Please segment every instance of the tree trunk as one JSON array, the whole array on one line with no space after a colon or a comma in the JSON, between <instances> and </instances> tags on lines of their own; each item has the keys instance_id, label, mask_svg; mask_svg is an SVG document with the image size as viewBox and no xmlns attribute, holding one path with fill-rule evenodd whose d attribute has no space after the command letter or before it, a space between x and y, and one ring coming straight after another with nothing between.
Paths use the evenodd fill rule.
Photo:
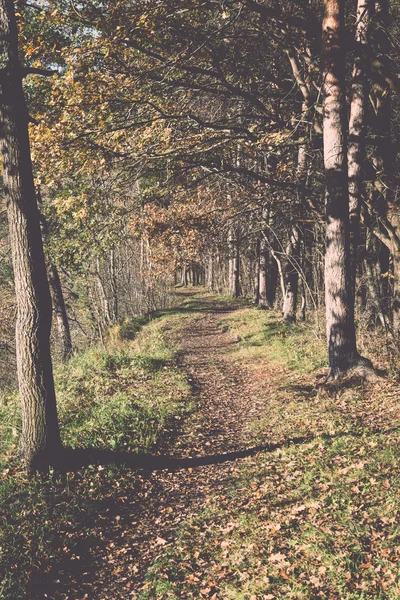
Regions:
<instances>
[{"instance_id":1,"label":"tree trunk","mask_svg":"<svg viewBox=\"0 0 400 600\"><path fill-rule=\"evenodd\" d=\"M269 263L268 246L267 240L265 238L266 232L264 231L260 241L259 266L259 295L258 306L263 309L267 309L271 308L268 298L268 267Z\"/></svg>"},{"instance_id":2,"label":"tree trunk","mask_svg":"<svg viewBox=\"0 0 400 600\"><path fill-rule=\"evenodd\" d=\"M112 314L112 318L113 322L117 322L119 317L118 287L115 259L115 250L113 247L110 251L110 273L112 296L112 305L113 309Z\"/></svg>"},{"instance_id":3,"label":"tree trunk","mask_svg":"<svg viewBox=\"0 0 400 600\"><path fill-rule=\"evenodd\" d=\"M231 229L229 236L229 293L232 297L236 298L240 296L240 252L239 245L237 237L237 231L235 235Z\"/></svg>"},{"instance_id":4,"label":"tree trunk","mask_svg":"<svg viewBox=\"0 0 400 600\"><path fill-rule=\"evenodd\" d=\"M71 338L68 318L65 305L63 293L57 267L52 262L47 255L47 272L53 307L56 318L57 326L61 348L62 360L65 361L72 353L72 342ZM48 224L43 214L40 213L40 209L42 201L40 189L37 189L37 198L39 210L40 222L43 243L45 250L48 237L49 229Z\"/></svg>"},{"instance_id":5,"label":"tree trunk","mask_svg":"<svg viewBox=\"0 0 400 600\"><path fill-rule=\"evenodd\" d=\"M358 0L357 11L357 21L355 39L357 47L352 79L348 147L348 174L349 196L349 224L350 258L352 292L353 296L355 292L357 260L357 252L359 237L360 209L362 196L363 170L363 163L365 157L366 107L368 96L369 62L370 25L375 2L371 0Z\"/></svg>"},{"instance_id":6,"label":"tree trunk","mask_svg":"<svg viewBox=\"0 0 400 600\"><path fill-rule=\"evenodd\" d=\"M56 318L57 326L62 352L62 360L64 361L68 359L72 353L72 343L68 318L58 271L55 265L50 264L48 268L48 276L52 298L54 311Z\"/></svg>"},{"instance_id":7,"label":"tree trunk","mask_svg":"<svg viewBox=\"0 0 400 600\"><path fill-rule=\"evenodd\" d=\"M215 272L214 270L215 275L216 291L221 294L224 288L224 269L222 265L224 264L221 258L220 250L218 247L217 250L215 260Z\"/></svg>"},{"instance_id":8,"label":"tree trunk","mask_svg":"<svg viewBox=\"0 0 400 600\"><path fill-rule=\"evenodd\" d=\"M323 126L324 162L326 181L326 244L325 267L325 293L327 338L330 370L328 377L335 378L345 373L360 360L357 352L354 319L354 300L350 276L349 243L349 201L346 150L345 62L344 55L344 0L324 0L323 36L322 34L325 67L324 77Z\"/></svg>"},{"instance_id":9,"label":"tree trunk","mask_svg":"<svg viewBox=\"0 0 400 600\"><path fill-rule=\"evenodd\" d=\"M215 287L214 280L214 257L213 252L214 251L210 250L208 264L207 283L207 287L212 291L214 291Z\"/></svg>"},{"instance_id":10,"label":"tree trunk","mask_svg":"<svg viewBox=\"0 0 400 600\"><path fill-rule=\"evenodd\" d=\"M96 260L96 275L99 297L103 315L103 318L106 325L108 325L112 322L110 308L108 298L100 272L100 261L98 257Z\"/></svg>"},{"instance_id":11,"label":"tree trunk","mask_svg":"<svg viewBox=\"0 0 400 600\"><path fill-rule=\"evenodd\" d=\"M28 132L28 114L22 89L21 70L18 57L17 28L12 0L0 0L0 65L0 140L2 156L3 175L7 205L15 283L17 309L16 342L18 378L22 412L22 431L20 446L23 459L28 470L46 470L49 464L55 464L60 457L62 447L59 432L50 348L51 312L51 299L48 285L38 209L34 186Z\"/></svg>"},{"instance_id":12,"label":"tree trunk","mask_svg":"<svg viewBox=\"0 0 400 600\"><path fill-rule=\"evenodd\" d=\"M308 164L307 145L301 142L298 151L296 175L297 187L297 201L292 209L294 213L291 216L293 222L288 244L287 249L287 255L288 259L285 268L285 293L283 305L283 317L286 322L295 322L296 318L299 282L300 250L303 233L297 221L303 217L305 194L305 187L307 178ZM287 52L293 75L296 82L302 94L303 98L299 131L300 136L304 136L308 133L309 125L307 124L310 108L312 104L310 86L306 77L303 77L295 55L293 51L289 49Z\"/></svg>"},{"instance_id":13,"label":"tree trunk","mask_svg":"<svg viewBox=\"0 0 400 600\"><path fill-rule=\"evenodd\" d=\"M256 247L256 257L254 262L253 279L253 305L258 306L260 298L260 243L258 239Z\"/></svg>"},{"instance_id":14,"label":"tree trunk","mask_svg":"<svg viewBox=\"0 0 400 600\"><path fill-rule=\"evenodd\" d=\"M253 294L253 304L257 306L259 302L260 284L260 241L258 238L256 242L255 253L255 257L253 273L253 282L252 280L253 288L252 287Z\"/></svg>"},{"instance_id":15,"label":"tree trunk","mask_svg":"<svg viewBox=\"0 0 400 600\"><path fill-rule=\"evenodd\" d=\"M282 263L275 249L271 247L270 252L271 250L271 254L275 261L279 278L280 285L282 297L284 299L286 295L285 284L283 268L282 267Z\"/></svg>"},{"instance_id":16,"label":"tree trunk","mask_svg":"<svg viewBox=\"0 0 400 600\"><path fill-rule=\"evenodd\" d=\"M284 270L285 292L283 307L283 318L285 322L292 323L296 321L296 317L298 293L298 285L299 275L298 273L300 257L300 251L301 233L299 227L294 225L290 234L290 237L287 249L287 255L288 259Z\"/></svg>"},{"instance_id":17,"label":"tree trunk","mask_svg":"<svg viewBox=\"0 0 400 600\"><path fill-rule=\"evenodd\" d=\"M366 244L366 252L364 260L364 267L366 275L366 285L372 310L373 316L377 316L382 326L385 330L389 330L389 323L384 309L385 303L382 292L382 281L381 276L382 272L381 261L381 253L379 249L380 243L375 236L367 231Z\"/></svg>"},{"instance_id":18,"label":"tree trunk","mask_svg":"<svg viewBox=\"0 0 400 600\"><path fill-rule=\"evenodd\" d=\"M391 252L392 256L393 276L393 287L392 310L392 321L393 333L398 343L400 339L400 253L397 245L393 244Z\"/></svg>"},{"instance_id":19,"label":"tree trunk","mask_svg":"<svg viewBox=\"0 0 400 600\"><path fill-rule=\"evenodd\" d=\"M301 305L301 321L304 322L306 321L306 308L307 310L306 294L305 290L304 281L302 285Z\"/></svg>"},{"instance_id":20,"label":"tree trunk","mask_svg":"<svg viewBox=\"0 0 400 600\"><path fill-rule=\"evenodd\" d=\"M267 299L270 306L273 307L275 302L276 296L277 287L278 279L278 272L276 262L271 260L271 257L269 257L268 270L267 293Z\"/></svg>"}]
</instances>

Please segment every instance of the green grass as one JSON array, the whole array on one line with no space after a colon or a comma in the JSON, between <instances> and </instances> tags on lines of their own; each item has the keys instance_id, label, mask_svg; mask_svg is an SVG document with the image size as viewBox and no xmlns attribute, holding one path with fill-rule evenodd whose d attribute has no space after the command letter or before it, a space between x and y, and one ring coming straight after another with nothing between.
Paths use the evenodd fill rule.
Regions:
<instances>
[{"instance_id":1,"label":"green grass","mask_svg":"<svg viewBox=\"0 0 400 600\"><path fill-rule=\"evenodd\" d=\"M325 363L323 341L313 334L309 325L285 326L276 315L245 307L221 322L221 327L228 328L237 340L232 351L232 358L245 365L259 382L259 394L266 404L254 426L258 442L271 446L256 456L236 463L232 482L223 493L209 498L201 514L181 526L175 542L166 547L148 572L146 586L138 596L139 600L163 600L211 598L229 600L269 600L278 599L319 600L324 598L346 600L382 599L397 600L400 596L400 478L398 468L400 457L400 413L396 382L380 380L365 386L350 382L342 387L321 385L315 378Z\"/></svg>"},{"instance_id":2,"label":"green grass","mask_svg":"<svg viewBox=\"0 0 400 600\"><path fill-rule=\"evenodd\" d=\"M324 338L316 332L314 327L307 323L292 325L285 324L274 312L258 310L253 308L246 307L236 313L232 317L221 320L221 326L230 331L238 340L236 350L239 357L253 364L260 361L277 363L283 365L287 368L305 373L309 373L327 365L325 342Z\"/></svg>"},{"instance_id":3,"label":"green grass","mask_svg":"<svg viewBox=\"0 0 400 600\"><path fill-rule=\"evenodd\" d=\"M284 598L308 599L331 598L343 599L380 598L399 599L399 564L400 542L398 515L399 476L390 468L398 463L400 451L394 437L376 436L372 439L359 442L349 437L339 443L323 443L319 440L246 460L236 472L235 482L224 496L211 499L209 508L181 529L178 540L164 552L147 575L149 586L138 598L151 599L216 597L238 600Z\"/></svg>"},{"instance_id":4,"label":"green grass","mask_svg":"<svg viewBox=\"0 0 400 600\"><path fill-rule=\"evenodd\" d=\"M158 452L178 427L181 422L195 407L190 386L176 362L178 348L173 347L170 334L180 324L181 315L159 317L146 324L133 342L118 341L118 336L111 336L109 346L90 349L73 357L64 365L55 367L55 376L61 432L64 444L76 448L91 447L118 452ZM98 522L99 517L111 503L119 504L121 494L133 493L138 482L134 471L114 466L103 468L93 466L79 472L62 475L26 477L12 457L16 450L20 428L20 412L16 394L0 405L0 437L2 450L0 470L0 599L22 600L33 594L37 580L44 577L60 561L72 560L82 540L94 547L102 535Z\"/></svg>"},{"instance_id":5,"label":"green grass","mask_svg":"<svg viewBox=\"0 0 400 600\"><path fill-rule=\"evenodd\" d=\"M177 368L174 361L176 350L172 350L166 343L165 332L165 319L158 319L148 324L135 343L103 349L93 349L73 358L63 367L59 367L56 372L56 389L59 407L60 423L66 444L76 447L93 447L112 450L121 449L132 451L151 451L176 415L185 414L191 407L185 404L189 391L185 377Z\"/></svg>"}]
</instances>

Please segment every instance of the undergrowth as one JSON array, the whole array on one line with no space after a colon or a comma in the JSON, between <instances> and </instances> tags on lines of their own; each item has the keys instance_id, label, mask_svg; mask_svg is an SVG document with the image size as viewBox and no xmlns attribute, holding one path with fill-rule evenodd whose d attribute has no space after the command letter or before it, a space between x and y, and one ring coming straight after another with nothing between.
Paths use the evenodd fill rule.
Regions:
<instances>
[{"instance_id":1,"label":"undergrowth","mask_svg":"<svg viewBox=\"0 0 400 600\"><path fill-rule=\"evenodd\" d=\"M61 433L65 445L74 448L93 448L117 452L159 452L179 427L180 422L195 408L190 386L176 362L177 349L171 340L171 331L178 326L182 314L170 312L160 316L146 325L133 341L121 341L120 333L111 336L107 347L92 348L71 358L66 364L55 368L55 377ZM101 467L93 466L63 475L39 476L28 479L12 458L16 451L20 429L20 412L16 395L10 395L0 406L0 440L2 449L0 467L0 598L6 600L43 598L43 584L55 568L70 571L74 561L79 561L84 548L95 548L102 535L101 519L109 517L120 500L122 489L126 503L126 494L134 494L139 475L126 468L114 466ZM123 337L133 337L131 329Z\"/></svg>"},{"instance_id":2,"label":"undergrowth","mask_svg":"<svg viewBox=\"0 0 400 600\"><path fill-rule=\"evenodd\" d=\"M147 574L146 583L138 596L140 600L194 599L235 600L313 599L362 600L369 598L394 600L400 598L400 477L398 472L399 454L400 408L396 382L386 379L362 385L359 381L349 380L341 386L325 386L319 376L325 372L324 344L307 325L285 326L276 315L245 307L221 322L221 327L230 330L237 342L231 351L233 359L251 371L256 396L265 399L254 427L258 442L266 447L257 456L236 462L232 482L223 494L209 497L202 513L183 525L174 541L165 547Z\"/></svg>"}]
</instances>

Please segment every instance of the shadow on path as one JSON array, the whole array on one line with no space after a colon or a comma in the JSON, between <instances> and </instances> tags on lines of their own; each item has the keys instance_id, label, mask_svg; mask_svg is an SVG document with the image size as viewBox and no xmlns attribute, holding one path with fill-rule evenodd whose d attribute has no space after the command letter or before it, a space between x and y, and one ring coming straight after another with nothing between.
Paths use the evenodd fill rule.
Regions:
<instances>
[{"instance_id":1,"label":"shadow on path","mask_svg":"<svg viewBox=\"0 0 400 600\"><path fill-rule=\"evenodd\" d=\"M383 430L379 429L370 430L367 434L365 430L358 432L342 432L335 434L323 433L317 436L310 436L296 437L277 443L264 444L236 451L202 456L179 458L161 455L141 454L136 454L103 450L93 448L81 449L66 449L63 461L60 466L60 471L71 472L90 466L107 466L112 465L135 469L139 469L150 472L161 470L167 470L171 472L204 466L221 464L254 456L260 453L273 451L293 445L299 445L322 439L326 441L338 439L345 437L354 437L359 438L368 435L387 435L399 431L398 427Z\"/></svg>"}]
</instances>

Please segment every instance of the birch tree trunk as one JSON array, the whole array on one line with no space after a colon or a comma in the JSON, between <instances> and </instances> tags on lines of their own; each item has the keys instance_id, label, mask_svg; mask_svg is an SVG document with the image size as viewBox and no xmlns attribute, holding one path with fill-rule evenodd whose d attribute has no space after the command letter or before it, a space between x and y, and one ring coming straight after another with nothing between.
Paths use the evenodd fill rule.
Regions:
<instances>
[{"instance_id":1,"label":"birch tree trunk","mask_svg":"<svg viewBox=\"0 0 400 600\"><path fill-rule=\"evenodd\" d=\"M22 429L20 448L27 470L46 470L49 464L54 464L59 459L62 448L59 432L50 348L51 302L40 225L40 219L34 186L28 132L28 114L22 87L22 76L18 56L17 28L12 0L0 0L0 142L5 192L6 197L14 273L17 308L16 341L18 380L22 410Z\"/></svg>"},{"instance_id":2,"label":"birch tree trunk","mask_svg":"<svg viewBox=\"0 0 400 600\"><path fill-rule=\"evenodd\" d=\"M268 296L269 249L268 244L268 231L267 227L270 218L268 209L265 206L262 211L262 221L265 226L262 232L259 245L259 270L258 293L258 306L262 309L270 309L271 307Z\"/></svg>"},{"instance_id":3,"label":"birch tree trunk","mask_svg":"<svg viewBox=\"0 0 400 600\"><path fill-rule=\"evenodd\" d=\"M329 378L335 378L345 373L360 360L356 347L356 339L354 321L354 297L352 297L351 268L349 257L349 201L346 150L345 60L344 55L344 0L324 0L324 12L322 37L324 57L324 78L323 127L324 162L326 181L326 235L325 280L326 323L329 360Z\"/></svg>"},{"instance_id":4,"label":"birch tree trunk","mask_svg":"<svg viewBox=\"0 0 400 600\"><path fill-rule=\"evenodd\" d=\"M256 307L259 303L260 295L260 240L258 239L256 243L255 250L255 257L253 275L253 303Z\"/></svg>"}]
</instances>

